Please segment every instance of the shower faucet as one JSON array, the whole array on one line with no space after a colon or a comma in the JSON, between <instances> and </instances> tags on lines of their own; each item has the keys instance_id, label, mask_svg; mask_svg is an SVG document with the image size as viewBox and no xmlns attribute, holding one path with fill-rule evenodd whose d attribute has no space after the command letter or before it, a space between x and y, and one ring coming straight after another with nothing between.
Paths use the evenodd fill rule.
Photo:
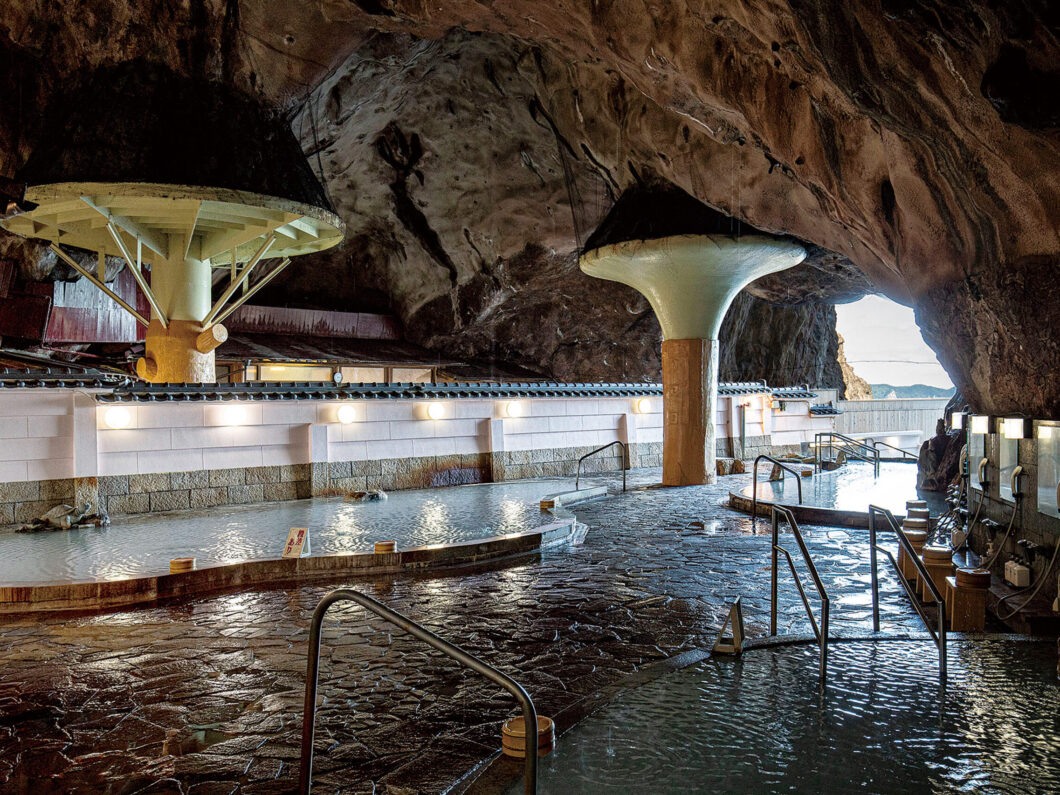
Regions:
<instances>
[{"instance_id":1,"label":"shower faucet","mask_svg":"<svg viewBox=\"0 0 1060 795\"><path fill-rule=\"evenodd\" d=\"M1011 481L1011 489L1014 499L1018 499L1024 496L1021 486L1024 475L1023 467L1018 465L1012 470Z\"/></svg>"}]
</instances>

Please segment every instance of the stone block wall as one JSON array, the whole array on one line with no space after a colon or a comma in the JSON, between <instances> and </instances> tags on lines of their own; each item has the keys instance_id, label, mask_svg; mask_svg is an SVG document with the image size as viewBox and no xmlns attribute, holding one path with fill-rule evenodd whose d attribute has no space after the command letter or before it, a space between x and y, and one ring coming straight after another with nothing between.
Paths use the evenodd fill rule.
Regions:
<instances>
[{"instance_id":1,"label":"stone block wall","mask_svg":"<svg viewBox=\"0 0 1060 795\"><path fill-rule=\"evenodd\" d=\"M311 496L308 464L302 464L163 473L101 476L98 481L100 503L111 515L208 508L217 506L297 499Z\"/></svg>"}]
</instances>

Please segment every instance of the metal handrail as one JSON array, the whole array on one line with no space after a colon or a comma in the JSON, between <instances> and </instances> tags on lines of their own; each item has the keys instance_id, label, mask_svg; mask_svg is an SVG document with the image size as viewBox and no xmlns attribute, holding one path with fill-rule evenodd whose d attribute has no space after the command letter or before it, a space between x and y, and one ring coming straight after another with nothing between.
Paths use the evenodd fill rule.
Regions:
<instances>
[{"instance_id":1,"label":"metal handrail","mask_svg":"<svg viewBox=\"0 0 1060 795\"><path fill-rule=\"evenodd\" d=\"M623 450L623 464L622 468L623 482L623 492L626 491L626 473L629 468L629 455L628 446L623 441L614 441L590 452L582 456L578 461L576 477L576 491L579 486L582 462L586 459L607 449L616 445L620 446Z\"/></svg>"},{"instance_id":2,"label":"metal handrail","mask_svg":"<svg viewBox=\"0 0 1060 795\"><path fill-rule=\"evenodd\" d=\"M873 446L878 449L879 445L892 449L900 453L905 457L911 459L915 462L919 462L919 458L905 450L894 445L884 442L875 440L867 436L867 440L871 441Z\"/></svg>"},{"instance_id":3,"label":"metal handrail","mask_svg":"<svg viewBox=\"0 0 1060 795\"><path fill-rule=\"evenodd\" d=\"M778 581L778 551L784 554L792 574L795 584L820 647L820 674L823 680L826 673L829 629L830 600L810 554L792 511L786 507L774 505L771 514L772 542L771 565L771 590L770 635L776 636L777 631ZM819 626L815 618L800 577L794 565L790 552L779 544L779 520L782 515L788 522L821 601L821 621Z\"/></svg>"},{"instance_id":4,"label":"metal handrail","mask_svg":"<svg viewBox=\"0 0 1060 795\"><path fill-rule=\"evenodd\" d=\"M757 517L757 488L758 482L757 475L759 462L764 459L769 461L795 476L798 489L798 501L801 506L803 498L801 475L795 470L779 460L769 455L763 454L756 457L753 467L753 477L752 514L752 523Z\"/></svg>"},{"instance_id":5,"label":"metal handrail","mask_svg":"<svg viewBox=\"0 0 1060 795\"><path fill-rule=\"evenodd\" d=\"M830 452L834 449L833 440L838 439L844 443L838 448L843 450L853 457L873 464L875 477L879 475L880 467L880 454L878 449L853 438L834 432L826 431L816 433L814 442L815 452L815 470L820 472L822 459L822 447L821 438L828 438L828 448ZM867 454L857 452L859 448L865 450Z\"/></svg>"},{"instance_id":6,"label":"metal handrail","mask_svg":"<svg viewBox=\"0 0 1060 795\"><path fill-rule=\"evenodd\" d=\"M945 685L947 668L945 610L943 598L919 557L908 540L890 510L870 504L869 512L871 584L873 607L873 632L880 632L879 601L879 590L877 570L877 550L887 556L898 576L899 581L908 595L913 606L938 649L940 682ZM877 544L876 516L881 514L897 537L899 544L915 567L919 579L923 581L937 607L937 630L932 628L930 619L924 611L917 594L911 589L896 560L890 551Z\"/></svg>"},{"instance_id":7,"label":"metal handrail","mask_svg":"<svg viewBox=\"0 0 1060 795\"><path fill-rule=\"evenodd\" d=\"M533 702L524 688L508 675L478 659L374 599L356 591L348 589L337 589L326 594L314 611L310 632L302 732L299 780L299 792L308 795L311 788L314 730L322 622L329 607L336 602L347 600L355 603L405 631L463 665L481 674L513 695L520 704L523 713L526 736L524 791L527 795L534 795L537 790L537 755L536 751L537 715Z\"/></svg>"}]
</instances>

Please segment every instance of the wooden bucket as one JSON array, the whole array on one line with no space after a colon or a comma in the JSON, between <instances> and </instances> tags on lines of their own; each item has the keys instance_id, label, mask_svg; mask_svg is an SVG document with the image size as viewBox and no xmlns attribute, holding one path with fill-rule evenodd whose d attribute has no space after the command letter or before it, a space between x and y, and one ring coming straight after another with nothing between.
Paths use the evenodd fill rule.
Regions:
<instances>
[{"instance_id":1,"label":"wooden bucket","mask_svg":"<svg viewBox=\"0 0 1060 795\"><path fill-rule=\"evenodd\" d=\"M959 567L956 571L955 583L958 587L971 588L987 588L990 586L991 578L990 572L985 569L977 568Z\"/></svg>"},{"instance_id":2,"label":"wooden bucket","mask_svg":"<svg viewBox=\"0 0 1060 795\"><path fill-rule=\"evenodd\" d=\"M194 570L196 558L192 557L184 557L170 560L170 573L179 573Z\"/></svg>"},{"instance_id":3,"label":"wooden bucket","mask_svg":"<svg viewBox=\"0 0 1060 795\"><path fill-rule=\"evenodd\" d=\"M524 758L526 749L526 736L524 719L521 715L510 719L505 722L502 728L502 753L508 756L516 758ZM538 729L537 736L538 756L544 756L551 752L555 744L555 733L553 720L543 716L538 716Z\"/></svg>"}]
</instances>

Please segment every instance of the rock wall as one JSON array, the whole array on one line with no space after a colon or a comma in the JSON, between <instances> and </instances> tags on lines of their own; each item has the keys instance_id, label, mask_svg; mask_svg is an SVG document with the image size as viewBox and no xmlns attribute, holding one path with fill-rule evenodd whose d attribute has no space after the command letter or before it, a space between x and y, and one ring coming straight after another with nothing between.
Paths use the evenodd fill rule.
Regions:
<instances>
[{"instance_id":1,"label":"rock wall","mask_svg":"<svg viewBox=\"0 0 1060 795\"><path fill-rule=\"evenodd\" d=\"M0 103L0 172L12 176L28 162L46 134L44 109L77 78L137 60L160 72L216 84L290 120L312 166L352 233L345 248L295 266L275 302L358 308L394 303L415 336L481 335L516 350L531 343L478 333L473 308L507 305L505 316L517 314L521 300L485 287L520 257L561 261L579 246L623 191L649 178L664 180L727 215L769 232L790 234L819 246L843 279L822 286L821 267L763 288L771 301L839 300L864 289L864 278L891 297L915 305L926 336L975 410L1053 414L1060 408L1060 380L1040 377L1058 364L1054 329L1060 298L1051 290L1060 244L1060 126L1052 98L1060 87L1060 20L1055 2L1016 0L1001 4L979 0L720 0L707 10L688 2L478 0L270 3L260 0L150 0L140 3L83 0L73 14L64 4L8 3L0 11ZM448 299L451 327L419 313ZM584 310L557 284L555 313ZM568 328L563 339L588 337Z\"/></svg>"}]
</instances>

